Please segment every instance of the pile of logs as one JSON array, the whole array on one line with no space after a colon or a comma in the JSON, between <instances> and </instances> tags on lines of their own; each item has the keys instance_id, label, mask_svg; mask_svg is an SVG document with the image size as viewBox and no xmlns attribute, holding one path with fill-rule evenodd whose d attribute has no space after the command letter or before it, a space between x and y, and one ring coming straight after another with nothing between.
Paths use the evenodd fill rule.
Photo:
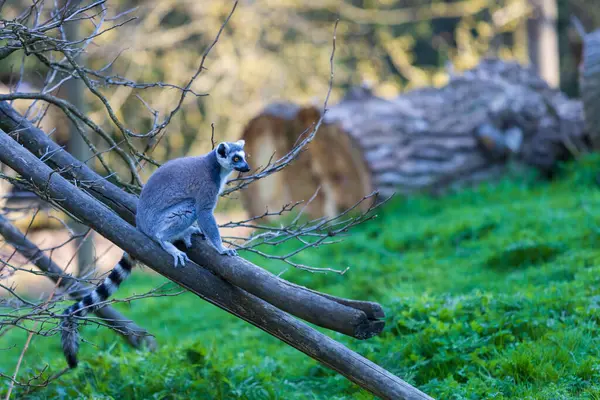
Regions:
<instances>
[{"instance_id":1,"label":"pile of logs","mask_svg":"<svg viewBox=\"0 0 600 400\"><path fill-rule=\"evenodd\" d=\"M390 100L377 97L366 87L351 89L340 103L329 109L315 139L293 164L279 173L250 185L243 195L246 208L251 215L261 215L267 206L271 211L293 201L307 200L320 188L307 210L313 216L331 216L351 206L364 196L377 189L383 197L420 192L439 193L451 187L494 179L503 175L510 159L518 164L533 166L549 177L559 161L570 159L589 149L590 141L585 127L583 102L571 99L558 90L551 88L531 69L512 62L486 59L475 68L460 75L452 76L445 87L417 89ZM292 104L273 104L247 124L242 135L253 166L266 165L271 158L283 155L294 145L300 135L320 118L321 111L313 106L303 107Z\"/></svg>"}]
</instances>

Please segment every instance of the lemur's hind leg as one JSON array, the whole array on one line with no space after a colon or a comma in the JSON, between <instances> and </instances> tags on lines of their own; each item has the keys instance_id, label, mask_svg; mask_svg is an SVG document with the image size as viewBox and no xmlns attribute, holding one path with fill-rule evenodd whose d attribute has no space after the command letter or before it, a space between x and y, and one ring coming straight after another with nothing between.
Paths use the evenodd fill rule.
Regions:
<instances>
[{"instance_id":1,"label":"lemur's hind leg","mask_svg":"<svg viewBox=\"0 0 600 400\"><path fill-rule=\"evenodd\" d=\"M166 251L173 256L175 267L182 266L189 260L186 254L171 243L182 238L187 243L191 244L191 236L196 230L191 226L194 222L196 218L195 203L191 200L186 200L164 211L155 221L155 231L153 237L161 246Z\"/></svg>"}]
</instances>

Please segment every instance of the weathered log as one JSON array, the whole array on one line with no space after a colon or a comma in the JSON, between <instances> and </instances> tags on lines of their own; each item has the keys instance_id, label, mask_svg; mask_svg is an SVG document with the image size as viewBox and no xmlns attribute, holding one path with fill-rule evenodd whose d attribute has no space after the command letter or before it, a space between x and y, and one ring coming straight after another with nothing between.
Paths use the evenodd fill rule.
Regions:
<instances>
[{"instance_id":1,"label":"weathered log","mask_svg":"<svg viewBox=\"0 0 600 400\"><path fill-rule=\"evenodd\" d=\"M348 207L373 190L378 190L384 198L394 193L440 192L454 186L470 184L500 177L505 171L508 160L533 166L549 174L557 164L588 147L581 102L569 99L560 91L550 88L532 69L496 60L484 60L479 66L459 76L453 76L445 87L413 90L394 99L388 100L374 96L368 88L353 88L338 105L329 108L317 136L292 167L264 180L242 192L244 203L250 215L261 214L266 206L275 210L288 203L308 199L320 187L320 192L307 210L314 216L332 215ZM321 112L317 108L278 104L270 107L249 122L241 135L254 165L265 165L272 156L279 157L287 152L302 132L319 118Z\"/></svg>"},{"instance_id":2,"label":"weathered log","mask_svg":"<svg viewBox=\"0 0 600 400\"><path fill-rule=\"evenodd\" d=\"M313 210L323 210L323 214L332 217L355 204L360 199L373 191L367 164L357 146L355 139L331 124L323 124L319 130L316 139L308 145L306 151L297 158L294 162L278 173L257 181L243 191L242 198L245 207L251 215L262 215L266 207L270 210L277 210L285 204L312 198L318 188L319 191L307 208L309 213L314 214ZM299 135L309 129L320 118L320 112L314 107L301 108L290 104L275 104L270 106L259 116L249 123L243 135L246 142L245 148L255 166L266 165L273 155L280 157L287 153L297 141Z\"/></svg>"},{"instance_id":3,"label":"weathered log","mask_svg":"<svg viewBox=\"0 0 600 400\"><path fill-rule=\"evenodd\" d=\"M337 299L332 296L324 296L319 293L299 286L293 285L261 268L240 258L233 259L219 256L208 243L197 239L189 253L193 261L246 291L266 300L277 307L316 325L360 339L366 339L380 333L384 327L383 310L378 303L341 299ZM52 154L44 158L44 162L68 178L78 182L78 186L110 208L131 224L135 225L135 211L137 207L137 197L124 192L92 171L87 166L59 147L42 132L17 113L5 102L0 102L0 129L10 129L14 138L31 152L39 157Z\"/></svg>"},{"instance_id":4,"label":"weathered log","mask_svg":"<svg viewBox=\"0 0 600 400\"><path fill-rule=\"evenodd\" d=\"M431 399L430 397L365 358L268 303L212 274L204 268L200 268L192 262L187 262L184 268L172 268L172 257L158 245L84 192L76 188L2 131L0 131L0 161L8 165L38 188L47 196L108 239L154 270L186 288L200 297L222 308L271 334L343 375L363 388L384 399Z\"/></svg>"},{"instance_id":5,"label":"weathered log","mask_svg":"<svg viewBox=\"0 0 600 400\"><path fill-rule=\"evenodd\" d=\"M48 257L32 242L24 235L4 217L0 214L0 235L4 237L6 241L41 270L47 273L47 277L56 283L60 289L69 292L71 298L75 300L79 300L90 290L90 285L83 285L64 273L62 269L53 261ZM155 349L157 345L156 341L147 331L128 319L112 307L108 305L93 311L103 322L125 338L129 344L137 348L144 346L150 349Z\"/></svg>"}]
</instances>

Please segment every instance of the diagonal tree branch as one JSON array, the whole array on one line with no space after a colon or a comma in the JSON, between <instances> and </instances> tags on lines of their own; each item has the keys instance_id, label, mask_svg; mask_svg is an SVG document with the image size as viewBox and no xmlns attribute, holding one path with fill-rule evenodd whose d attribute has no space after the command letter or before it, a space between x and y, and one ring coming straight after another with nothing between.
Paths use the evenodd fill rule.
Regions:
<instances>
[{"instance_id":1,"label":"diagonal tree branch","mask_svg":"<svg viewBox=\"0 0 600 400\"><path fill-rule=\"evenodd\" d=\"M188 262L184 268L171 268L172 258L159 245L116 216L113 212L82 191L77 189L61 176L44 164L2 131L0 131L0 161L8 165L61 207L66 209L99 233L157 272L187 288L191 292L267 332L338 372L370 392L384 399L431 399L430 397L363 357L270 304L239 288L232 285L192 262Z\"/></svg>"},{"instance_id":2,"label":"diagonal tree branch","mask_svg":"<svg viewBox=\"0 0 600 400\"><path fill-rule=\"evenodd\" d=\"M292 284L257 266L240 258L221 257L204 241L198 239L193 242L194 246L188 252L191 259L203 267L226 279L233 284L267 301L281 309L319 326L337 331L359 339L366 339L380 333L384 327L382 307L378 303L341 299L331 296L324 296L317 292ZM137 197L126 193L105 180L61 148L4 102L0 102L0 129L8 128L12 130L10 135L34 154L40 157L49 154L44 160L50 167L61 172L62 176L74 181L91 195L112 209L131 224L135 226L135 211L137 207Z\"/></svg>"},{"instance_id":3,"label":"diagonal tree branch","mask_svg":"<svg viewBox=\"0 0 600 400\"><path fill-rule=\"evenodd\" d=\"M0 106L0 129L11 133L11 136L39 158L43 158L45 163L54 169L59 170L62 176L80 183L88 193L117 212L123 218L131 224L135 224L135 213L137 205L137 199L134 195L126 193L103 177L97 174L58 145L41 130L17 112L5 101L1 101Z\"/></svg>"}]
</instances>

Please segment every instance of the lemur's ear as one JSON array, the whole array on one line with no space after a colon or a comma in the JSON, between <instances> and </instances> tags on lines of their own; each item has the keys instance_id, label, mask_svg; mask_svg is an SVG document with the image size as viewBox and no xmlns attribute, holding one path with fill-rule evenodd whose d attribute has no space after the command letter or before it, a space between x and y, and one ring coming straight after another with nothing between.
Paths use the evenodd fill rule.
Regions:
<instances>
[{"instance_id":1,"label":"lemur's ear","mask_svg":"<svg viewBox=\"0 0 600 400\"><path fill-rule=\"evenodd\" d=\"M220 157L225 158L227 154L228 146L225 142L223 142L219 144L217 148L217 153Z\"/></svg>"},{"instance_id":2,"label":"lemur's ear","mask_svg":"<svg viewBox=\"0 0 600 400\"><path fill-rule=\"evenodd\" d=\"M243 148L245 144L245 140L239 140L235 143L237 144L241 147Z\"/></svg>"}]
</instances>

